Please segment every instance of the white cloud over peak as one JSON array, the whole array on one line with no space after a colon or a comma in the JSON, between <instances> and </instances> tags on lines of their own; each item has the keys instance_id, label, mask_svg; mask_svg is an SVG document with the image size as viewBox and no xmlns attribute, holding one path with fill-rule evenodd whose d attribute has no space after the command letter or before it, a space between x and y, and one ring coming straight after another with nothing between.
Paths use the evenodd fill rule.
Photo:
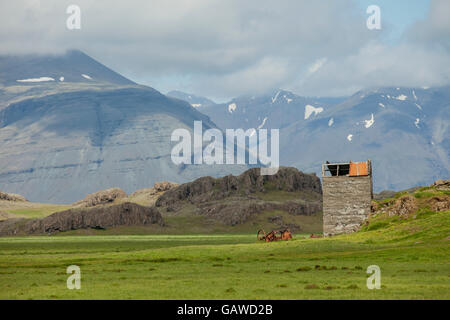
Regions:
<instances>
[{"instance_id":1,"label":"white cloud over peak","mask_svg":"<svg viewBox=\"0 0 450 320\"><path fill-rule=\"evenodd\" d=\"M81 30L66 30L68 2L56 0L0 1L0 53L57 53L69 49L79 49L133 80L146 83L162 91L178 88L215 97L231 97L243 94L262 92L269 89L283 87L305 95L340 95L351 94L364 87L392 85L399 86L430 86L448 84L450 77L450 0L432 0L428 17L414 24L397 43L385 43L382 35L390 30L371 31L366 28L367 13L355 0L286 1L252 0L245 1L233 0L164 0L142 1L133 0L118 2L77 0L81 10Z\"/></svg>"}]
</instances>

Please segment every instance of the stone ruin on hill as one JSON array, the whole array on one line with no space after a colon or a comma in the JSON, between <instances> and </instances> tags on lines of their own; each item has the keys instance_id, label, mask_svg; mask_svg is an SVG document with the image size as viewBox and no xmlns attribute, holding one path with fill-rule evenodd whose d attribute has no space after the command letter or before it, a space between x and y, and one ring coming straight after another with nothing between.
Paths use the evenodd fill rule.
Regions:
<instances>
[{"instance_id":1,"label":"stone ruin on hill","mask_svg":"<svg viewBox=\"0 0 450 320\"><path fill-rule=\"evenodd\" d=\"M371 203L373 197L372 174L371 160L368 161L356 163L351 161L346 163L327 163L322 165L323 212L323 230L324 236L330 236L339 234L355 232L360 228L362 223L367 219L370 213Z\"/></svg>"}]
</instances>

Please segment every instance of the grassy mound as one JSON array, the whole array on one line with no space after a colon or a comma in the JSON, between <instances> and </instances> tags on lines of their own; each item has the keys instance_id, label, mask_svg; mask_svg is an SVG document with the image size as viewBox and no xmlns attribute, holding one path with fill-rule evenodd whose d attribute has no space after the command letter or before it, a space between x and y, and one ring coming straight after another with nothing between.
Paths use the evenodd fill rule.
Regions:
<instances>
[{"instance_id":1,"label":"grassy mound","mask_svg":"<svg viewBox=\"0 0 450 320\"><path fill-rule=\"evenodd\" d=\"M374 201L373 206L373 212L359 233L352 235L355 239L363 238L367 241L382 242L389 241L393 242L412 241L438 241L450 237L450 191L446 190L440 190L432 186L418 189L411 192L406 191L397 193L394 197L378 201Z\"/></svg>"}]
</instances>

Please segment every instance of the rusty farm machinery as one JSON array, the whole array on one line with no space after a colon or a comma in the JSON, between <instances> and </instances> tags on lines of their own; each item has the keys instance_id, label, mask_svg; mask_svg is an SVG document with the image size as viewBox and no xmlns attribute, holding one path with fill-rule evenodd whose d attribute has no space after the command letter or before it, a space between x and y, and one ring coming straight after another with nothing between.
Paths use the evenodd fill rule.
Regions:
<instances>
[{"instance_id":1,"label":"rusty farm machinery","mask_svg":"<svg viewBox=\"0 0 450 320\"><path fill-rule=\"evenodd\" d=\"M267 234L265 232L263 229L260 229L257 234L257 238L258 240L262 240L266 242L269 242L282 240L286 241L287 240L292 239L292 235L289 229L279 230L273 230Z\"/></svg>"}]
</instances>

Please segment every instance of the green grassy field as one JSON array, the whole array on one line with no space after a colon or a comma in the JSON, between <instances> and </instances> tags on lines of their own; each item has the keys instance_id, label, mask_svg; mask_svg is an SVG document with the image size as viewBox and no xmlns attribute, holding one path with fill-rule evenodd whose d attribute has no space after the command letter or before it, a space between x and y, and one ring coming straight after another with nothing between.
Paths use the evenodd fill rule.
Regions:
<instances>
[{"instance_id":1,"label":"green grassy field","mask_svg":"<svg viewBox=\"0 0 450 320\"><path fill-rule=\"evenodd\" d=\"M302 235L296 235L294 240L287 242L262 243L256 241L254 234L212 235L110 235L76 236L71 235L32 237L0 238L0 299L7 299L450 299L450 240L449 236L450 211L418 215L415 219L405 220L392 219L380 226L350 235L321 239L303 239ZM66 286L66 268L70 265L78 265L81 269L81 290L68 290ZM369 265L378 265L381 269L381 290L369 290L366 286L367 277L366 270Z\"/></svg>"}]
</instances>

